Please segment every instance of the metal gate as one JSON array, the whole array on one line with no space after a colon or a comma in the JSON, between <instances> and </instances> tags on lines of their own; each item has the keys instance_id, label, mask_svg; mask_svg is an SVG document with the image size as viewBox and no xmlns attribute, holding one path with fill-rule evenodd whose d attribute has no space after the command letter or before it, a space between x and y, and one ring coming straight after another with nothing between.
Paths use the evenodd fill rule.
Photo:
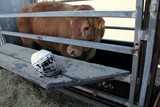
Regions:
<instances>
[{"instance_id":1,"label":"metal gate","mask_svg":"<svg viewBox=\"0 0 160 107\"><path fill-rule=\"evenodd\" d=\"M102 92L96 92L97 96L99 96L103 98L122 105L130 107L138 106L141 107L147 106L147 104L146 100L150 101L150 98L153 87L154 82L152 83L154 80L156 61L152 66L153 61L153 56L155 56L154 58L158 58L158 55L152 55L154 54L154 46L157 41L155 39L157 23L159 10L159 0L137 0L136 7L136 11L66 11L52 12L48 12L40 13L42 12L32 13L20 13L4 14L0 14L0 18L6 18L27 17L63 17L68 16L73 17L108 17L135 18L136 22L135 23L135 35L134 46L132 47L116 45L107 44L103 43L97 43L75 40L67 39L63 38L53 37L46 36L44 37L40 35L28 34L21 33L8 31L3 29L0 31L1 37L1 40L5 40L2 37L2 35L8 35L21 37L25 37L34 39L38 39L40 38L45 41L55 42L75 45L104 50L132 55L133 60L132 63L132 68L129 75L130 79L129 84L130 82L130 87L129 98L128 100L111 95L100 93ZM77 86L73 88L75 88L79 89L85 92L92 93L93 91L92 89L86 88L82 86ZM135 98L135 94L137 86L138 87L140 87L140 91L139 98ZM71 91L64 89L57 89L60 91L64 92L64 93L68 92L72 93ZM140 78L138 75L139 71L140 73L141 71L142 75ZM4 43L5 42L1 42L2 47ZM150 88L148 85L150 81ZM152 69L154 72L151 72ZM153 79L152 81L150 80Z\"/></svg>"}]
</instances>

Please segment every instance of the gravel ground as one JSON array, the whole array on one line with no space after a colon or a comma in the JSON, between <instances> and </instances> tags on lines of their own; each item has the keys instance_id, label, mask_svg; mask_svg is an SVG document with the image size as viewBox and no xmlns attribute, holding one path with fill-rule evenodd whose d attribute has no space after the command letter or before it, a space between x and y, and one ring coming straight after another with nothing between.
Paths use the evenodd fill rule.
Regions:
<instances>
[{"instance_id":1,"label":"gravel ground","mask_svg":"<svg viewBox=\"0 0 160 107\"><path fill-rule=\"evenodd\" d=\"M73 98L57 91L53 90L46 90L24 79L17 75L6 70L2 68L0 68L0 107L96 107Z\"/></svg>"}]
</instances>

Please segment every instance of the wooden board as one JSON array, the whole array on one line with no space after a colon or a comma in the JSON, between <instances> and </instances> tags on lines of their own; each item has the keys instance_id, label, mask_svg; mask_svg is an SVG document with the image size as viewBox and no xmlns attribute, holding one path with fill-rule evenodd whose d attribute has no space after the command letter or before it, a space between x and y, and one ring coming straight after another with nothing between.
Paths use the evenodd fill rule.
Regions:
<instances>
[{"instance_id":1,"label":"wooden board","mask_svg":"<svg viewBox=\"0 0 160 107\"><path fill-rule=\"evenodd\" d=\"M81 85L84 84L93 83L97 81L100 81L108 79L112 79L117 77L122 76L129 74L129 71L119 69L111 67L109 67L97 64L89 63L87 62L74 59L68 58L61 56L55 55L59 68L60 69L62 70L62 73L56 77L39 77L39 75L37 71L32 67L30 60L31 56L36 50L31 49L15 45L11 44L6 44L2 46L0 46L0 66L1 66L25 78L45 88L61 87Z\"/></svg>"}]
</instances>

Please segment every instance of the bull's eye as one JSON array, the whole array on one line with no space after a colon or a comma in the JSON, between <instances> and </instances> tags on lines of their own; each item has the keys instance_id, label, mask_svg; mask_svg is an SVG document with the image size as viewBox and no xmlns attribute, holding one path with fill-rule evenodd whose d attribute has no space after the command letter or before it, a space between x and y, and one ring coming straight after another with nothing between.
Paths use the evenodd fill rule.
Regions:
<instances>
[{"instance_id":1,"label":"bull's eye","mask_svg":"<svg viewBox=\"0 0 160 107\"><path fill-rule=\"evenodd\" d=\"M85 26L84 31L86 31L90 30L90 26L86 27Z\"/></svg>"}]
</instances>

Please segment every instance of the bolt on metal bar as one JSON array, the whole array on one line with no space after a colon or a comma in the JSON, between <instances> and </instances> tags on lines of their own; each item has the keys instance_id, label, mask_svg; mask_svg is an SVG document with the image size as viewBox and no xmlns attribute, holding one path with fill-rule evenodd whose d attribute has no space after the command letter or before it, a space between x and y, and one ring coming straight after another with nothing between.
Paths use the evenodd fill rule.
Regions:
<instances>
[{"instance_id":1,"label":"bolt on metal bar","mask_svg":"<svg viewBox=\"0 0 160 107\"><path fill-rule=\"evenodd\" d=\"M1 12L0 17L1 18L8 18L23 17L67 17L65 16L72 17L110 17L125 18L134 18L135 16L135 12L133 11L96 11L92 10L90 11L84 10L86 11L60 11L44 12L39 12L23 13L18 13L2 14Z\"/></svg>"},{"instance_id":2,"label":"bolt on metal bar","mask_svg":"<svg viewBox=\"0 0 160 107\"><path fill-rule=\"evenodd\" d=\"M93 48L104 50L106 50L116 52L128 54L132 54L133 50L133 48L131 47L122 46L109 44L104 43L100 43L87 41L79 40L75 40L66 38L54 37L49 36L45 35L47 36L33 34L21 33L16 32L4 31L0 31L0 34L15 36L29 38L33 39L37 39L46 41L59 43L68 44L79 46Z\"/></svg>"}]
</instances>

